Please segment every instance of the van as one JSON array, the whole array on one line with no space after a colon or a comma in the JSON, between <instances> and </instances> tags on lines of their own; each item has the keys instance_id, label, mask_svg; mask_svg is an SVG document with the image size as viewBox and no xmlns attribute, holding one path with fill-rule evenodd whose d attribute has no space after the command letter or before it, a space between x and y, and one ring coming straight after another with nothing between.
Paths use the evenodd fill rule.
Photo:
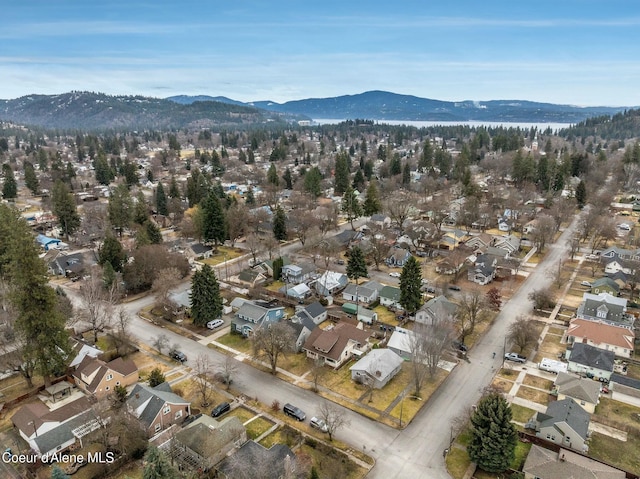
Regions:
<instances>
[{"instance_id":1,"label":"van","mask_svg":"<svg viewBox=\"0 0 640 479\"><path fill-rule=\"evenodd\" d=\"M215 418L220 416L226 412L230 411L230 404L227 402L222 402L213 409L211 413L211 416Z\"/></svg>"},{"instance_id":2,"label":"van","mask_svg":"<svg viewBox=\"0 0 640 479\"><path fill-rule=\"evenodd\" d=\"M288 403L283 406L283 410L285 414L294 418L298 420L299 421L304 421L306 418L306 414L300 409Z\"/></svg>"}]
</instances>

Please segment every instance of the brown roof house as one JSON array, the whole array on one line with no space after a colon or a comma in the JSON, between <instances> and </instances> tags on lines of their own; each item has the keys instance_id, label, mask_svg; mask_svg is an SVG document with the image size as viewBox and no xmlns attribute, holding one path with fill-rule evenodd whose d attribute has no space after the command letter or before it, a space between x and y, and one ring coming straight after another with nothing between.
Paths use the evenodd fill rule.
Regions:
<instances>
[{"instance_id":1,"label":"brown roof house","mask_svg":"<svg viewBox=\"0 0 640 479\"><path fill-rule=\"evenodd\" d=\"M190 415L190 403L171 391L170 385L165 382L153 388L143 384L136 384L128 398L126 404L128 411L142 423L146 429L149 437L153 436L169 426L182 423L186 417Z\"/></svg>"},{"instance_id":2,"label":"brown roof house","mask_svg":"<svg viewBox=\"0 0 640 479\"><path fill-rule=\"evenodd\" d=\"M29 446L38 456L49 455L55 452L62 452L78 442L82 445L82 437L101 426L101 422L92 409L92 403L90 399L84 396L76 397L74 400L71 396L63 400L46 404L42 402L30 403L23 406L15 413L11 419L14 427L23 439L28 442Z\"/></svg>"},{"instance_id":3,"label":"brown roof house","mask_svg":"<svg viewBox=\"0 0 640 479\"><path fill-rule=\"evenodd\" d=\"M633 355L634 349L635 334L633 329L625 326L605 323L606 322L574 318L570 323L567 332L567 339L569 343L584 343L608 351L613 351L615 355L620 357L629 358Z\"/></svg>"},{"instance_id":4,"label":"brown roof house","mask_svg":"<svg viewBox=\"0 0 640 479\"><path fill-rule=\"evenodd\" d=\"M584 456L565 449L561 449L557 452L546 449L534 444L531 448L523 467L523 472L526 479L554 479L563 478L586 479L624 479L626 476L624 472L590 458Z\"/></svg>"},{"instance_id":5,"label":"brown roof house","mask_svg":"<svg viewBox=\"0 0 640 479\"><path fill-rule=\"evenodd\" d=\"M207 415L202 414L195 420L175 434L174 438L170 441L168 446L171 451L171 457L175 458L183 469L190 469L205 472L211 469L222 460L235 448L241 447L247 440L246 430L237 416L229 416L219 421Z\"/></svg>"},{"instance_id":6,"label":"brown roof house","mask_svg":"<svg viewBox=\"0 0 640 479\"><path fill-rule=\"evenodd\" d=\"M101 360L86 355L85 357L76 368L73 374L75 382L79 389L86 393L94 396L98 399L101 399L112 393L115 386L121 386L126 387L137 383L139 378L138 369L133 361L117 358L107 363Z\"/></svg>"},{"instance_id":7,"label":"brown roof house","mask_svg":"<svg viewBox=\"0 0 640 479\"><path fill-rule=\"evenodd\" d=\"M340 322L332 328L323 329L317 328L312 331L305 343L302 349L310 359L323 359L324 363L336 369L354 356L361 356L369 350L368 338L370 337L370 333L350 324Z\"/></svg>"}]
</instances>

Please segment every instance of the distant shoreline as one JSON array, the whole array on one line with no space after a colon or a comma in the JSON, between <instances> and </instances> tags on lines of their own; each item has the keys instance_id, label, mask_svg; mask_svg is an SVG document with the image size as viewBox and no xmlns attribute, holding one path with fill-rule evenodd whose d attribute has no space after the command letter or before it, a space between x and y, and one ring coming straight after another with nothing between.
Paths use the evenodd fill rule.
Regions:
<instances>
[{"instance_id":1,"label":"distant shoreline","mask_svg":"<svg viewBox=\"0 0 640 479\"><path fill-rule=\"evenodd\" d=\"M408 120L404 121L400 120L374 120L375 124L402 125L413 126L419 128L437 126L458 126L460 125L474 127L484 126L491 127L500 127L500 126L525 129L529 129L533 127L543 130L550 128L554 131L573 126L573 123L543 122L517 122L495 121L482 121L478 120L458 121L416 121ZM328 124L337 124L347 120L345 119L313 119L313 124L321 125Z\"/></svg>"}]
</instances>

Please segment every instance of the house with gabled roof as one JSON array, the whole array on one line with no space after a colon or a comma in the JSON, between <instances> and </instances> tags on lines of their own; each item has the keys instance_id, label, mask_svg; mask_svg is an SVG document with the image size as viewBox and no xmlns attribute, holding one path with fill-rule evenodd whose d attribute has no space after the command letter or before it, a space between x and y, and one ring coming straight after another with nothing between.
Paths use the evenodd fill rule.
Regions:
<instances>
[{"instance_id":1,"label":"house with gabled roof","mask_svg":"<svg viewBox=\"0 0 640 479\"><path fill-rule=\"evenodd\" d=\"M411 252L407 249L401 248L394 248L390 251L390 255L384 260L386 264L391 267L403 267L411 256Z\"/></svg>"},{"instance_id":2,"label":"house with gabled roof","mask_svg":"<svg viewBox=\"0 0 640 479\"><path fill-rule=\"evenodd\" d=\"M86 269L84 254L82 253L62 254L62 253L49 263L48 268L50 274L61 276L79 276Z\"/></svg>"},{"instance_id":3,"label":"house with gabled roof","mask_svg":"<svg viewBox=\"0 0 640 479\"><path fill-rule=\"evenodd\" d=\"M323 275L315 281L314 286L318 294L322 296L331 296L343 290L349 282L347 275L342 273L330 271L326 271Z\"/></svg>"},{"instance_id":4,"label":"house with gabled roof","mask_svg":"<svg viewBox=\"0 0 640 479\"><path fill-rule=\"evenodd\" d=\"M325 329L317 328L312 331L305 343L302 349L310 359L321 359L326 364L336 369L350 359L355 355L361 355L368 351L370 347L368 340L371 334L358 327L342 322L338 322L334 327Z\"/></svg>"},{"instance_id":5,"label":"house with gabled roof","mask_svg":"<svg viewBox=\"0 0 640 479\"><path fill-rule=\"evenodd\" d=\"M238 281L242 284L252 288L264 283L267 279L265 275L257 269L252 269L248 268L241 271L238 276Z\"/></svg>"},{"instance_id":6,"label":"house with gabled roof","mask_svg":"<svg viewBox=\"0 0 640 479\"><path fill-rule=\"evenodd\" d=\"M289 264L282 267L282 277L285 282L297 284L308 281L315 277L317 269L313 263L305 262L306 263L294 264Z\"/></svg>"},{"instance_id":7,"label":"house with gabled roof","mask_svg":"<svg viewBox=\"0 0 640 479\"><path fill-rule=\"evenodd\" d=\"M211 246L200 243L194 243L189 245L188 252L187 256L198 259L206 259L210 258L213 254L213 249Z\"/></svg>"},{"instance_id":8,"label":"house with gabled roof","mask_svg":"<svg viewBox=\"0 0 640 479\"><path fill-rule=\"evenodd\" d=\"M265 324L277 322L285 318L285 314L283 306L254 301L245 301L235 314L235 318L231 322L231 331L241 334L246 337L250 336L255 329L261 327Z\"/></svg>"},{"instance_id":9,"label":"house with gabled roof","mask_svg":"<svg viewBox=\"0 0 640 479\"><path fill-rule=\"evenodd\" d=\"M474 236L465 243L468 247L477 252L478 251L483 252L489 247L493 245L494 237L487 233L481 233L480 235Z\"/></svg>"},{"instance_id":10,"label":"house with gabled roof","mask_svg":"<svg viewBox=\"0 0 640 479\"><path fill-rule=\"evenodd\" d=\"M78 388L86 393L95 397L101 399L111 394L116 386L126 387L136 383L138 380L138 368L132 360L125 360L119 357L107 363L99 359L86 356L77 366L73 373L73 377Z\"/></svg>"},{"instance_id":11,"label":"house with gabled roof","mask_svg":"<svg viewBox=\"0 0 640 479\"><path fill-rule=\"evenodd\" d=\"M373 349L349 368L351 372L351 376L353 381L369 385L376 389L381 389L401 370L404 360L397 354L393 350L383 348L381 349Z\"/></svg>"},{"instance_id":12,"label":"house with gabled roof","mask_svg":"<svg viewBox=\"0 0 640 479\"><path fill-rule=\"evenodd\" d=\"M511 235L501 236L496 238L494 242L493 247L507 251L509 255L513 255L519 251L520 247L520 238L514 235L510 234Z\"/></svg>"},{"instance_id":13,"label":"house with gabled roof","mask_svg":"<svg viewBox=\"0 0 640 479\"><path fill-rule=\"evenodd\" d=\"M554 390L556 391L558 400L562 400L566 398L570 398L577 402L583 409L592 414L595 412L595 408L599 401L601 387L600 383L595 381L571 374L563 372L559 372L554 383Z\"/></svg>"},{"instance_id":14,"label":"house with gabled roof","mask_svg":"<svg viewBox=\"0 0 640 479\"><path fill-rule=\"evenodd\" d=\"M288 464L295 460L295 455L287 445L281 444L274 444L268 449L253 440L249 440L242 445L233 455L225 458L216 467L217 474L224 479L243 479L249 477L256 477L256 471L260 471L259 477L262 479L281 479L286 477L289 471Z\"/></svg>"},{"instance_id":15,"label":"house with gabled roof","mask_svg":"<svg viewBox=\"0 0 640 479\"><path fill-rule=\"evenodd\" d=\"M583 300L579 306L576 313L577 318L589 320L606 322L612 324L633 325L634 317L627 314L627 299L616 297L606 293L597 294L583 293Z\"/></svg>"},{"instance_id":16,"label":"house with gabled roof","mask_svg":"<svg viewBox=\"0 0 640 479\"><path fill-rule=\"evenodd\" d=\"M630 250L631 249L620 248L616 246L611 246L602 251L600 254L601 258L612 259L619 259L629 261L640 261L640 249Z\"/></svg>"},{"instance_id":17,"label":"house with gabled roof","mask_svg":"<svg viewBox=\"0 0 640 479\"><path fill-rule=\"evenodd\" d=\"M549 404L545 413L537 412L534 419L525 425L526 428L535 429L536 436L564 447L586 452L588 448L586 442L588 438L588 429L590 421L590 414L571 398L567 398L559 401L554 401Z\"/></svg>"},{"instance_id":18,"label":"house with gabled roof","mask_svg":"<svg viewBox=\"0 0 640 479\"><path fill-rule=\"evenodd\" d=\"M618 272L622 272L628 275L634 274L636 270L640 265L637 261L632 261L626 260L619 258L604 258L604 256L601 260L604 266L604 272L607 274L613 274Z\"/></svg>"},{"instance_id":19,"label":"house with gabled roof","mask_svg":"<svg viewBox=\"0 0 640 479\"><path fill-rule=\"evenodd\" d=\"M168 382L164 382L155 387L138 383L133 389L125 402L128 412L135 417L145 429L150 438L173 424L181 424L186 417L190 415L190 403L172 391L171 387Z\"/></svg>"},{"instance_id":20,"label":"house with gabled roof","mask_svg":"<svg viewBox=\"0 0 640 479\"><path fill-rule=\"evenodd\" d=\"M614 365L615 355L613 351L606 351L590 345L582 343L574 343L572 349L567 350L568 371L596 379L609 380L614 369Z\"/></svg>"},{"instance_id":21,"label":"house with gabled roof","mask_svg":"<svg viewBox=\"0 0 640 479\"><path fill-rule=\"evenodd\" d=\"M415 318L415 322L430 325L442 319L455 316L457 309L457 305L449 300L444 295L440 295L427 301L416 313Z\"/></svg>"},{"instance_id":22,"label":"house with gabled roof","mask_svg":"<svg viewBox=\"0 0 640 479\"><path fill-rule=\"evenodd\" d=\"M358 285L351 283L347 286L343 292L343 299L346 301L358 302L362 304L370 304L374 302L378 299L379 293L383 288L383 285L375 281L368 281L368 282Z\"/></svg>"},{"instance_id":23,"label":"house with gabled roof","mask_svg":"<svg viewBox=\"0 0 640 479\"><path fill-rule=\"evenodd\" d=\"M573 452L567 449L560 448L559 451L550 450L534 444L530 450L523 467L524 479L556 479L560 478L591 479L623 479L627 477L624 471L619 470L596 460Z\"/></svg>"},{"instance_id":24,"label":"house with gabled roof","mask_svg":"<svg viewBox=\"0 0 640 479\"><path fill-rule=\"evenodd\" d=\"M607 351L611 351L617 356L625 358L629 358L633 356L635 345L635 332L631 327L596 321L573 318L570 323L566 333L567 340L570 344L579 343L587 344Z\"/></svg>"},{"instance_id":25,"label":"house with gabled roof","mask_svg":"<svg viewBox=\"0 0 640 479\"><path fill-rule=\"evenodd\" d=\"M603 277L597 279L591 283L590 292L593 294L607 293L613 296L618 296L620 292L620 286L614 279L607 277Z\"/></svg>"},{"instance_id":26,"label":"house with gabled roof","mask_svg":"<svg viewBox=\"0 0 640 479\"><path fill-rule=\"evenodd\" d=\"M313 321L317 326L326 320L328 315L327 310L320 302L316 301L308 305L296 308L296 316L301 317L307 317Z\"/></svg>"},{"instance_id":27,"label":"house with gabled roof","mask_svg":"<svg viewBox=\"0 0 640 479\"><path fill-rule=\"evenodd\" d=\"M400 300L400 295L401 291L398 287L390 286L385 285L380 291L379 294L380 304L389 308L401 309Z\"/></svg>"}]
</instances>

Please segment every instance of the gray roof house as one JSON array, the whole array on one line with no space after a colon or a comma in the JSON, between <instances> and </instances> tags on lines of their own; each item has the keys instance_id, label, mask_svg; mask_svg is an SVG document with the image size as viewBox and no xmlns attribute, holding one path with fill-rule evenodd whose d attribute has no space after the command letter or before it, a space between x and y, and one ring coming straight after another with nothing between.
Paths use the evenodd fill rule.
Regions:
<instances>
[{"instance_id":1,"label":"gray roof house","mask_svg":"<svg viewBox=\"0 0 640 479\"><path fill-rule=\"evenodd\" d=\"M387 342L387 348L391 350L406 360L410 360L412 355L413 331L399 327L397 326Z\"/></svg>"},{"instance_id":2,"label":"gray roof house","mask_svg":"<svg viewBox=\"0 0 640 479\"><path fill-rule=\"evenodd\" d=\"M613 324L633 324L633 317L626 314L627 308L627 299L616 297L606 293L594 294L584 292L582 301L577 310L576 316L581 319L594 320L601 321Z\"/></svg>"},{"instance_id":3,"label":"gray roof house","mask_svg":"<svg viewBox=\"0 0 640 479\"><path fill-rule=\"evenodd\" d=\"M327 319L327 310L320 302L316 301L312 303L303 307L299 307L296 311L296 316L301 317L305 316L312 320L317 326Z\"/></svg>"},{"instance_id":4,"label":"gray roof house","mask_svg":"<svg viewBox=\"0 0 640 479\"><path fill-rule=\"evenodd\" d=\"M324 296L330 296L339 292L345 288L349 282L346 274L330 271L326 271L322 276L315 281L315 289L318 294Z\"/></svg>"},{"instance_id":5,"label":"gray roof house","mask_svg":"<svg viewBox=\"0 0 640 479\"><path fill-rule=\"evenodd\" d=\"M520 238L513 235L509 235L502 237L498 237L496 238L493 246L497 248L503 249L507 251L511 255L517 252L520 248Z\"/></svg>"},{"instance_id":6,"label":"gray roof house","mask_svg":"<svg viewBox=\"0 0 640 479\"><path fill-rule=\"evenodd\" d=\"M600 257L609 259L612 258L625 260L630 261L640 261L640 249L632 250L612 246L602 251Z\"/></svg>"},{"instance_id":7,"label":"gray roof house","mask_svg":"<svg viewBox=\"0 0 640 479\"><path fill-rule=\"evenodd\" d=\"M291 461L295 459L295 455L288 446L281 444L275 444L268 449L252 440L249 440L231 456L227 457L216 466L216 469L221 476L226 479L243 479L247 477L256 477L256 471L260 471L259 477L262 479L280 479L288 476L287 469Z\"/></svg>"},{"instance_id":8,"label":"gray roof house","mask_svg":"<svg viewBox=\"0 0 640 479\"><path fill-rule=\"evenodd\" d=\"M583 343L575 343L572 349L567 351L568 367L568 371L598 379L604 379L609 380L613 372L615 355L614 351L608 351Z\"/></svg>"},{"instance_id":9,"label":"gray roof house","mask_svg":"<svg viewBox=\"0 0 640 479\"><path fill-rule=\"evenodd\" d=\"M567 398L572 398L589 413L594 413L595 408L599 401L601 386L598 382L563 372L559 372L554 384L555 389L558 394L557 398L560 400Z\"/></svg>"},{"instance_id":10,"label":"gray roof house","mask_svg":"<svg viewBox=\"0 0 640 479\"><path fill-rule=\"evenodd\" d=\"M588 437L588 429L590 421L590 414L571 398L567 398L562 400L551 402L544 413L537 412L535 418L524 427L536 430L536 436L547 440L564 447L586 452L588 448L586 441Z\"/></svg>"},{"instance_id":11,"label":"gray roof house","mask_svg":"<svg viewBox=\"0 0 640 479\"><path fill-rule=\"evenodd\" d=\"M562 448L556 452L534 444L531 448L523 467L523 471L526 479L556 479L560 478L589 479L623 479L627 476L624 472L590 458Z\"/></svg>"},{"instance_id":12,"label":"gray roof house","mask_svg":"<svg viewBox=\"0 0 640 479\"><path fill-rule=\"evenodd\" d=\"M283 281L290 283L301 283L312 279L316 274L317 269L315 265L307 262L307 263L285 265L282 269L282 273Z\"/></svg>"},{"instance_id":13,"label":"gray roof house","mask_svg":"<svg viewBox=\"0 0 640 479\"><path fill-rule=\"evenodd\" d=\"M285 317L283 306L273 306L258 304L255 302L245 301L236 313L235 317L231 322L231 331L239 333L246 337L250 335L255 328L259 328L265 323L278 322Z\"/></svg>"},{"instance_id":14,"label":"gray roof house","mask_svg":"<svg viewBox=\"0 0 640 479\"><path fill-rule=\"evenodd\" d=\"M385 262L388 266L395 267L403 267L411 256L409 250L401 248L393 248L391 252L390 256L386 258Z\"/></svg>"},{"instance_id":15,"label":"gray roof house","mask_svg":"<svg viewBox=\"0 0 640 479\"><path fill-rule=\"evenodd\" d=\"M294 331L294 335L296 339L295 344L295 352L300 352L305 343L313 330L317 328L317 325L303 312L299 315L294 315L291 319L290 325Z\"/></svg>"},{"instance_id":16,"label":"gray roof house","mask_svg":"<svg viewBox=\"0 0 640 479\"><path fill-rule=\"evenodd\" d=\"M169 383L165 382L153 388L147 385L138 383L131 392L126 402L126 406L129 412L140 421L145 428L149 436L152 436L173 424L181 424L190 413L190 403L171 391Z\"/></svg>"},{"instance_id":17,"label":"gray roof house","mask_svg":"<svg viewBox=\"0 0 640 479\"><path fill-rule=\"evenodd\" d=\"M608 277L599 278L592 282L591 287L591 293L595 294L606 293L616 296L620 293L620 287L618 283L614 280Z\"/></svg>"},{"instance_id":18,"label":"gray roof house","mask_svg":"<svg viewBox=\"0 0 640 479\"><path fill-rule=\"evenodd\" d=\"M369 384L376 389L381 389L400 371L404 360L396 353L389 349L373 349L366 355L359 360L350 368L352 380L365 384Z\"/></svg>"},{"instance_id":19,"label":"gray roof house","mask_svg":"<svg viewBox=\"0 0 640 479\"><path fill-rule=\"evenodd\" d=\"M381 284L375 281L371 281L358 285L351 283L347 286L343 292L343 299L347 301L356 301L363 304L370 304L376 301L378 298L379 292L384 288Z\"/></svg>"},{"instance_id":20,"label":"gray roof house","mask_svg":"<svg viewBox=\"0 0 640 479\"><path fill-rule=\"evenodd\" d=\"M440 295L429 300L416 312L415 321L424 324L433 324L436 319L441 319L454 316L457 310L457 305L449 300L444 296Z\"/></svg>"}]
</instances>

